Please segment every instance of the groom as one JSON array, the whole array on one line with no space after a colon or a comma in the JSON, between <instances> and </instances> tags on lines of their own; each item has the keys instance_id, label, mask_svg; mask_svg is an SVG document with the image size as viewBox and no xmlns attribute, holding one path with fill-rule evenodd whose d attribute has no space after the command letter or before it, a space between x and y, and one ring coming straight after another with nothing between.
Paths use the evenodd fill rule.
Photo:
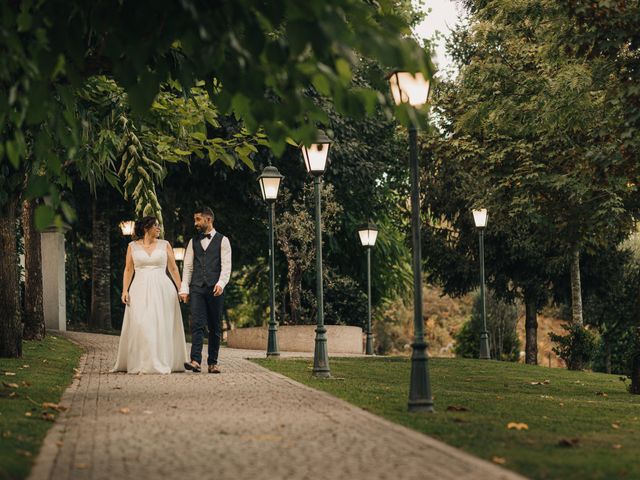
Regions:
<instances>
[{"instance_id":1,"label":"groom","mask_svg":"<svg viewBox=\"0 0 640 480\"><path fill-rule=\"evenodd\" d=\"M188 243L184 259L182 283L179 294L184 303L191 301L192 320L191 325L192 338L191 361L184 364L186 369L196 372L201 372L202 351L205 326L208 326L209 333L208 342L208 372L213 374L222 373L217 365L221 339L221 317L224 295L224 289L230 278L231 266L231 249L229 240L213 228L214 214L210 208L204 207L194 212L194 223L199 234Z\"/></svg>"}]
</instances>

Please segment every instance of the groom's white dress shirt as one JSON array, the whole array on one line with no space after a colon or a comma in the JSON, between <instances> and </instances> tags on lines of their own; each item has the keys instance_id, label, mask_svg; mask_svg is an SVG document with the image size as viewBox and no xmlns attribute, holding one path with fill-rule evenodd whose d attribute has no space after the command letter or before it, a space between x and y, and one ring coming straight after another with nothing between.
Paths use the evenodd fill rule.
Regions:
<instances>
[{"instance_id":1,"label":"groom's white dress shirt","mask_svg":"<svg viewBox=\"0 0 640 480\"><path fill-rule=\"evenodd\" d=\"M230 243L227 237L224 235L221 243L221 270L220 277L217 283L223 290L229 281L231 270L231 248ZM187 246L183 263L183 276L179 294L189 294L189 286L193 271L193 265L194 255L192 241L191 239ZM211 235L211 238L203 237L200 241L202 248L206 251L216 231L213 229L205 233Z\"/></svg>"}]
</instances>

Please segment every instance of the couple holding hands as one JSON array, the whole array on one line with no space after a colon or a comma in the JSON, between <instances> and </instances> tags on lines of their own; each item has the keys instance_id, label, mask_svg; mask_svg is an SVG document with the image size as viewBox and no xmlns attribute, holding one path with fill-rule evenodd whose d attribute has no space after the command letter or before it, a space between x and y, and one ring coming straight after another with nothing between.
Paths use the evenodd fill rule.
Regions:
<instances>
[{"instance_id":1,"label":"couple holding hands","mask_svg":"<svg viewBox=\"0 0 640 480\"><path fill-rule=\"evenodd\" d=\"M185 255L182 281L170 243L160 239L160 225L155 217L148 216L136 222L135 239L128 246L123 280L122 301L126 304L116 363L111 372L124 371L137 374L182 372L186 370L201 372L203 338L206 327L209 331L207 364L209 373L220 373L218 358L222 334L221 318L225 287L229 281L231 270L231 249L229 239L213 228L214 214L210 208L204 207L194 212L194 225L199 234L189 241ZM191 325L192 341L190 357L187 351L179 300L190 304L192 317Z\"/></svg>"}]
</instances>

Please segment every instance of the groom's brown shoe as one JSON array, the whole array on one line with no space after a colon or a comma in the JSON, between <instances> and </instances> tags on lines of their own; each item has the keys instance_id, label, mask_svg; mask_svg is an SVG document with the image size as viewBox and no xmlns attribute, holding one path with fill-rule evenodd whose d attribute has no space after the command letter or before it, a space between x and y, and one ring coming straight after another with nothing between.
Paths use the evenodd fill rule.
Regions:
<instances>
[{"instance_id":1,"label":"groom's brown shoe","mask_svg":"<svg viewBox=\"0 0 640 480\"><path fill-rule=\"evenodd\" d=\"M220 374L221 372L217 365L208 365L208 373L215 374Z\"/></svg>"}]
</instances>

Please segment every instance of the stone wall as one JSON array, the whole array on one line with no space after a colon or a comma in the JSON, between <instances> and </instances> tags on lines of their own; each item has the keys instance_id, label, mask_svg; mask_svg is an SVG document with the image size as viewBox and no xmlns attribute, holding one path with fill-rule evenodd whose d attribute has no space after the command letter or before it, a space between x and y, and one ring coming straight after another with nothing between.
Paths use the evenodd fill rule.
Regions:
<instances>
[{"instance_id":1,"label":"stone wall","mask_svg":"<svg viewBox=\"0 0 640 480\"><path fill-rule=\"evenodd\" d=\"M331 325L327 325L327 340L328 350L330 355L345 353L352 354L363 354L363 333L361 327ZM315 325L304 325L300 326L279 326L277 334L280 351L301 352L313 352L315 345ZM268 331L266 327L237 328L228 332L227 339L227 347L234 348L256 350L267 350Z\"/></svg>"}]
</instances>

